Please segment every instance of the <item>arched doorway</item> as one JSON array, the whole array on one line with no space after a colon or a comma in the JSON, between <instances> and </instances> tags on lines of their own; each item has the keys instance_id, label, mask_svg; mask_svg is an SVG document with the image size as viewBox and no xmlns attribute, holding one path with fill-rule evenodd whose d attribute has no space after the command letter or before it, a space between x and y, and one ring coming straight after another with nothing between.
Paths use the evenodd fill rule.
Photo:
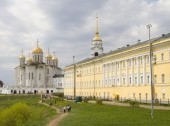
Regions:
<instances>
[{"instance_id":1,"label":"arched doorway","mask_svg":"<svg viewBox=\"0 0 170 126\"><path fill-rule=\"evenodd\" d=\"M18 91L14 90L14 94L17 94L17 92Z\"/></svg>"},{"instance_id":2,"label":"arched doorway","mask_svg":"<svg viewBox=\"0 0 170 126\"><path fill-rule=\"evenodd\" d=\"M46 90L46 93L49 94L49 90Z\"/></svg>"},{"instance_id":3,"label":"arched doorway","mask_svg":"<svg viewBox=\"0 0 170 126\"><path fill-rule=\"evenodd\" d=\"M34 90L34 94L38 93L36 92L38 91Z\"/></svg>"}]
</instances>

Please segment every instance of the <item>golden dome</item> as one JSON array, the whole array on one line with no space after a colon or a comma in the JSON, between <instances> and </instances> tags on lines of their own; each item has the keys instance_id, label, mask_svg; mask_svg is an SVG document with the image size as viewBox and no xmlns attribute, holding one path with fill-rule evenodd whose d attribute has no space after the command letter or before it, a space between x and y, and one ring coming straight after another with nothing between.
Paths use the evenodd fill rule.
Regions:
<instances>
[{"instance_id":1,"label":"golden dome","mask_svg":"<svg viewBox=\"0 0 170 126\"><path fill-rule=\"evenodd\" d=\"M24 50L23 52L23 48L21 51L21 56L20 54L19 59L25 58L25 56L23 54Z\"/></svg>"},{"instance_id":2,"label":"golden dome","mask_svg":"<svg viewBox=\"0 0 170 126\"><path fill-rule=\"evenodd\" d=\"M31 52L33 53L40 54L38 53L43 53L42 49L38 47L36 48Z\"/></svg>"},{"instance_id":3,"label":"golden dome","mask_svg":"<svg viewBox=\"0 0 170 126\"><path fill-rule=\"evenodd\" d=\"M48 59L52 59L52 57L49 53L46 57Z\"/></svg>"},{"instance_id":4,"label":"golden dome","mask_svg":"<svg viewBox=\"0 0 170 126\"><path fill-rule=\"evenodd\" d=\"M94 36L93 41L102 41L99 35L99 33L96 33L95 38Z\"/></svg>"},{"instance_id":5,"label":"golden dome","mask_svg":"<svg viewBox=\"0 0 170 126\"><path fill-rule=\"evenodd\" d=\"M53 59L51 60L58 60L58 57L57 59L55 56L51 58Z\"/></svg>"},{"instance_id":6,"label":"golden dome","mask_svg":"<svg viewBox=\"0 0 170 126\"><path fill-rule=\"evenodd\" d=\"M18 57L21 59L22 58L26 58L24 57L26 56L22 55Z\"/></svg>"},{"instance_id":7,"label":"golden dome","mask_svg":"<svg viewBox=\"0 0 170 126\"><path fill-rule=\"evenodd\" d=\"M32 62L33 61L32 58L27 58L26 62L27 61L28 62Z\"/></svg>"}]
</instances>

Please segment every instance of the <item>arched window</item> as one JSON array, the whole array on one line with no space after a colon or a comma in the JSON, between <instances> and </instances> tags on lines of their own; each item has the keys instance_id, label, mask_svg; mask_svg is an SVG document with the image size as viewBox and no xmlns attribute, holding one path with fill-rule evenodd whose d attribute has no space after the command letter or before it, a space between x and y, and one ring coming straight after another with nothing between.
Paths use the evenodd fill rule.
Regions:
<instances>
[{"instance_id":1,"label":"arched window","mask_svg":"<svg viewBox=\"0 0 170 126\"><path fill-rule=\"evenodd\" d=\"M95 56L98 56L98 52L95 52Z\"/></svg>"}]
</instances>

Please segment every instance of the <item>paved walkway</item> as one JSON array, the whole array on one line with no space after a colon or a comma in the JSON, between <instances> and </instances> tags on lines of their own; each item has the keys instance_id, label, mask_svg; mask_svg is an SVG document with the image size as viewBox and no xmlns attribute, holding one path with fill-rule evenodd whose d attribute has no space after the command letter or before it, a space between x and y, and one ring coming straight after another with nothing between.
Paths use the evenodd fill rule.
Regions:
<instances>
[{"instance_id":1,"label":"paved walkway","mask_svg":"<svg viewBox=\"0 0 170 126\"><path fill-rule=\"evenodd\" d=\"M41 100L39 103L50 107L56 110L57 115L51 120L50 121L47 125L48 126L57 126L57 125L62 119L68 115L68 113L66 113L60 112L60 111L57 107L53 106L48 106L50 105L46 103L42 103Z\"/></svg>"},{"instance_id":2,"label":"paved walkway","mask_svg":"<svg viewBox=\"0 0 170 126\"><path fill-rule=\"evenodd\" d=\"M103 104L111 105L122 106L130 106L129 103L123 103L112 101L103 101ZM168 106L154 106L153 108L157 110L170 110L170 107ZM139 105L139 107L144 108L150 109L152 107L149 105L141 105L143 104ZM89 101L89 103L95 103L95 101Z\"/></svg>"}]
</instances>

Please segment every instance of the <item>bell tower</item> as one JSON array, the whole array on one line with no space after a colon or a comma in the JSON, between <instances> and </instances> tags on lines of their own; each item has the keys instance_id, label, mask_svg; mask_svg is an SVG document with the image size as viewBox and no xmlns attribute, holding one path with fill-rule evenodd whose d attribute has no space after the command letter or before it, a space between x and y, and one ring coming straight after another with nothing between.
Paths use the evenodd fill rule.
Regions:
<instances>
[{"instance_id":1,"label":"bell tower","mask_svg":"<svg viewBox=\"0 0 170 126\"><path fill-rule=\"evenodd\" d=\"M97 56L101 54L103 54L103 45L102 40L99 35L98 24L98 17L96 17L96 31L95 36L92 41L91 46L91 57L93 57Z\"/></svg>"}]
</instances>

